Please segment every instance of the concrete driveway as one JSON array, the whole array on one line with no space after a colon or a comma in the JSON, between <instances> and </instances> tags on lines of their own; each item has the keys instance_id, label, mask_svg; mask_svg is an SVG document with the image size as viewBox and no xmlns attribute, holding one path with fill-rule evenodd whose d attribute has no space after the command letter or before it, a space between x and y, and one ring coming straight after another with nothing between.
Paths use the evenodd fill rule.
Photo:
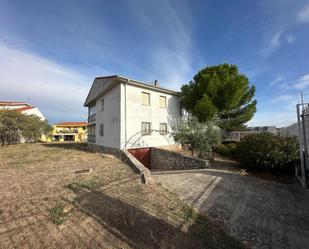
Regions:
<instances>
[{"instance_id":1,"label":"concrete driveway","mask_svg":"<svg viewBox=\"0 0 309 249\"><path fill-rule=\"evenodd\" d=\"M302 189L298 183L288 185L260 179L254 177L241 175L239 172L234 172L224 169L205 169L203 170L163 171L152 172L152 177L154 178L171 191L175 192L181 199L195 207L200 213L205 214L216 221L225 225L231 234L241 240L251 248L276 248L280 249L289 248L297 248L302 249L309 248L309 191Z\"/></svg>"}]
</instances>

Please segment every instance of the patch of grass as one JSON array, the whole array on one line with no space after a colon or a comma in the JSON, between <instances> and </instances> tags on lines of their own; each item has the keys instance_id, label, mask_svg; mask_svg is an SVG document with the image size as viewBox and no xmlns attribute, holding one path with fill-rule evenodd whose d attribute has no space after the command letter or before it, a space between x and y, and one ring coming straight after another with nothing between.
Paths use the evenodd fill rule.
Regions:
<instances>
[{"instance_id":1,"label":"patch of grass","mask_svg":"<svg viewBox=\"0 0 309 249\"><path fill-rule=\"evenodd\" d=\"M90 180L86 180L82 182L73 182L69 184L68 183L68 188L74 191L79 190L84 188L85 189L92 190L98 186L98 184L96 180L94 179L88 179Z\"/></svg>"},{"instance_id":2,"label":"patch of grass","mask_svg":"<svg viewBox=\"0 0 309 249\"><path fill-rule=\"evenodd\" d=\"M67 217L69 213L68 212L64 212L64 207L62 206L56 206L54 207L49 209L49 216L54 224L59 225L63 224Z\"/></svg>"},{"instance_id":3,"label":"patch of grass","mask_svg":"<svg viewBox=\"0 0 309 249\"><path fill-rule=\"evenodd\" d=\"M183 215L186 221L192 221L196 220L198 215L197 214L193 208L187 205L184 205L183 210Z\"/></svg>"}]
</instances>

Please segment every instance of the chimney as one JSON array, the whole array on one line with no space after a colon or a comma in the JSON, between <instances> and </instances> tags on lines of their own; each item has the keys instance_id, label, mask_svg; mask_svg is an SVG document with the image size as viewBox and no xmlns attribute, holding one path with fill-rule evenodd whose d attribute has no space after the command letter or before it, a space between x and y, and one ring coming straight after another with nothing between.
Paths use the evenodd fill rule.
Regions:
<instances>
[{"instance_id":1,"label":"chimney","mask_svg":"<svg viewBox=\"0 0 309 249\"><path fill-rule=\"evenodd\" d=\"M155 80L154 82L154 86L160 87L160 84L158 80Z\"/></svg>"}]
</instances>

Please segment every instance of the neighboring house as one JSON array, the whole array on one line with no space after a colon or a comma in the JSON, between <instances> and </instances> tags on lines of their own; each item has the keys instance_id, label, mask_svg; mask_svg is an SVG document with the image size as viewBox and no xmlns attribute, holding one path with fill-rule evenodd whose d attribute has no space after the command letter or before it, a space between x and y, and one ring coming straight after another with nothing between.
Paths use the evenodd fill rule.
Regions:
<instances>
[{"instance_id":1,"label":"neighboring house","mask_svg":"<svg viewBox=\"0 0 309 249\"><path fill-rule=\"evenodd\" d=\"M52 125L53 129L50 136L46 137L43 134L42 139L42 141L50 142L54 141L65 142L63 141L80 142L85 142L87 139L87 122L64 122Z\"/></svg>"},{"instance_id":2,"label":"neighboring house","mask_svg":"<svg viewBox=\"0 0 309 249\"><path fill-rule=\"evenodd\" d=\"M158 81L153 84L149 84L114 75L116 76L97 77L94 81L84 104L88 109L88 143L110 148L121 149L138 148L158 146L165 146L174 144L174 139L168 134L172 129L172 125L181 117L180 94L175 91L160 87Z\"/></svg>"},{"instance_id":3,"label":"neighboring house","mask_svg":"<svg viewBox=\"0 0 309 249\"><path fill-rule=\"evenodd\" d=\"M14 110L18 112L22 113L26 115L34 115L38 116L41 120L45 120L45 118L38 108L31 105L31 104L24 102L16 102L0 101L0 109L3 109Z\"/></svg>"},{"instance_id":4,"label":"neighboring house","mask_svg":"<svg viewBox=\"0 0 309 249\"><path fill-rule=\"evenodd\" d=\"M246 127L246 130L251 131L257 133L265 132L269 132L275 134L279 133L278 132L278 128L277 130L276 126L258 126L256 127Z\"/></svg>"}]
</instances>

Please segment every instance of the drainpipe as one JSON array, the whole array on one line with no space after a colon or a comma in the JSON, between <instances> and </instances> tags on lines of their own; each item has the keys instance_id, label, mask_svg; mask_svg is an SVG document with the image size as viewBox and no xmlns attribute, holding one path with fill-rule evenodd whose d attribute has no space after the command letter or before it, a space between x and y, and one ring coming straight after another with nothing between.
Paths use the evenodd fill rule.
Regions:
<instances>
[{"instance_id":1,"label":"drainpipe","mask_svg":"<svg viewBox=\"0 0 309 249\"><path fill-rule=\"evenodd\" d=\"M126 88L128 80L127 79L127 83L126 81L124 85L124 89L125 99L124 97L125 101L125 108L124 106L125 110L125 150L127 150L127 97Z\"/></svg>"}]
</instances>

